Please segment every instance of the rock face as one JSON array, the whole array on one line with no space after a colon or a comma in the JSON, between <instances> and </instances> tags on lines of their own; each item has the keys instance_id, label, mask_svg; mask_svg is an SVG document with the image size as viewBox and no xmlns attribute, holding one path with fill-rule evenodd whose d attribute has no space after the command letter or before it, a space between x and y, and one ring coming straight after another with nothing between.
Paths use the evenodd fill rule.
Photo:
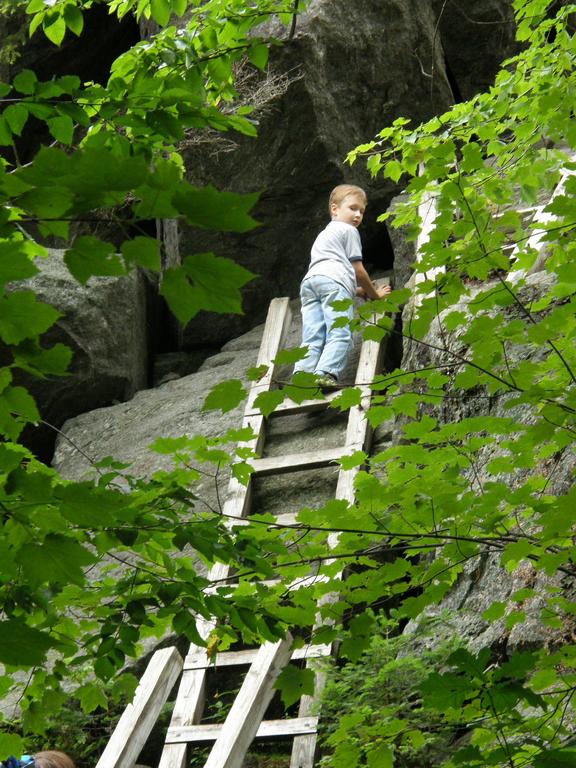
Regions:
<instances>
[{"instance_id":1,"label":"rock face","mask_svg":"<svg viewBox=\"0 0 576 768\"><path fill-rule=\"evenodd\" d=\"M94 408L130 398L138 390L147 386L148 376L147 280L141 273L134 272L124 278L92 278L83 287L71 276L63 262L61 251L50 250L48 259L37 261L41 273L18 287L33 289L40 300L51 304L63 314L56 324L44 337L43 345L48 346L61 341L73 351L70 377L27 381L27 385L37 400L44 419L58 428L67 419ZM40 427L27 434L27 442L41 453L50 431Z\"/></svg>"},{"instance_id":2,"label":"rock face","mask_svg":"<svg viewBox=\"0 0 576 768\"><path fill-rule=\"evenodd\" d=\"M247 329L253 318L262 320L270 299L276 295L296 295L314 237L327 221L327 197L332 186L344 182L358 183L368 190L369 204L362 230L365 259L387 269L391 265L392 251L385 228L375 221L397 190L391 182L371 180L361 163L349 168L344 161L351 148L370 139L399 116L405 116L417 123L447 109L454 101L453 87L446 71L444 51L450 49L450 65L453 77L462 82L460 91L467 94L488 87L502 58L511 53L511 0L490 0L480 3L440 3L433 0L313 0L297 23L295 36L271 54L269 79L282 76L292 81L264 106L259 114L258 139L239 137L229 146L191 141L185 154L190 180L242 192L263 191L254 215L263 225L247 235L213 235L181 227L169 233L170 249L183 255L209 250L234 258L260 276L245 291L246 318L234 319L199 316L185 329L184 346L192 348L200 337L206 343L222 343L239 331ZM462 27L474 43L460 53ZM286 38L286 30L271 30ZM490 24L494 16L500 26Z\"/></svg>"},{"instance_id":3,"label":"rock face","mask_svg":"<svg viewBox=\"0 0 576 768\"><path fill-rule=\"evenodd\" d=\"M438 17L438 25L439 39L444 50L447 72L457 100L466 100L488 87L493 81L500 63L516 51L514 18L511 0L447 0L434 0L434 9Z\"/></svg>"},{"instance_id":4,"label":"rock face","mask_svg":"<svg viewBox=\"0 0 576 768\"><path fill-rule=\"evenodd\" d=\"M427 617L450 617L449 621L441 621L436 626L434 642L438 642L443 636L460 636L471 651L476 652L487 646L507 656L517 651L558 645L565 641L561 631L543 625L541 615L549 588L559 587L559 583L524 560L512 573L500 566L500 553L485 551L480 557L469 561L455 585L441 602L423 611ZM472 417L510 417L525 425L533 423L533 408L528 405L509 406L510 395L488 398L480 388L471 392L469 397L451 398L448 406L422 406L422 412L434 417L440 426ZM446 334L442 312L432 324L423 344L411 341L405 345L402 366L409 371L444 366L455 359L448 352L466 356L467 348L461 337L464 329ZM470 487L485 487L496 480L507 484L512 491L521 486L531 474L529 469L495 477L486 470L492 460L506 453L494 443L480 451L470 471L463 471L470 481ZM576 466L576 457L573 452L567 451L543 461L538 470L550 478L546 491L553 494L566 494L572 485ZM497 621L487 621L481 616L496 600L513 607L512 594L527 587L534 589L535 594L523 602L522 606L527 618L508 629L505 617ZM540 296L543 290L550 289L551 275L545 272L529 276L518 295L521 303L528 306ZM375 449L381 450L404 440L400 421L377 430ZM511 346L507 357L512 366L524 359L525 349ZM475 294L473 289L470 298L450 307L450 311L469 312L468 304ZM524 316L516 303L505 310L511 319ZM407 624L406 632L413 632L417 629L420 618ZM404 319L405 325L413 308L410 303L405 306ZM491 283L485 281L480 288L485 291ZM570 588L566 579L562 586L564 590Z\"/></svg>"},{"instance_id":5,"label":"rock face","mask_svg":"<svg viewBox=\"0 0 576 768\"><path fill-rule=\"evenodd\" d=\"M166 253L177 260L185 254L210 250L235 259L260 276L245 288L243 317L228 317L202 313L181 333L163 319L164 353L183 347L187 356L160 360L153 381L188 372L192 363L263 320L270 298L279 295L296 296L314 238L328 220L327 197L332 186L347 180L367 188L370 203L362 230L364 253L368 266L390 267L395 252L398 262L401 248L375 220L397 190L389 181L372 182L361 163L350 168L343 163L347 152L401 115L418 122L446 109L454 101L454 88L465 95L488 86L499 63L511 48L510 0L483 0L481 4L414 0L311 0L305 13L298 18L295 35L287 41L287 30L272 23L262 31L284 37L284 45L272 49L269 73L249 78L248 92L259 91L259 138L236 137L227 145L190 141L184 152L190 180L242 192L263 191L254 213L263 225L247 235L214 234L188 229L174 222L163 222ZM72 377L65 382L34 384L45 418L58 426L68 417L130 396L149 381L141 341L147 333L131 335L134 328L144 329L140 283L92 283L89 295L69 279L63 269L57 276L52 265L39 280L42 297L67 312L58 332L68 339L76 354ZM85 18L95 40L106 38L106 56L94 61L93 53L78 48L72 35L56 56L50 46L50 59L42 37L24 50L21 58L3 69L7 79L23 66L41 67L41 71L60 74L77 70L83 79L104 79L108 60L136 41L138 30L126 20L110 26L110 18L95 7ZM38 135L24 136L19 150L25 160L36 149ZM17 31L19 16L0 20L7 35ZM454 28L465 29L470 45L452 37ZM46 436L38 430L30 439L36 449ZM120 322L125 302L130 310Z\"/></svg>"}]
</instances>

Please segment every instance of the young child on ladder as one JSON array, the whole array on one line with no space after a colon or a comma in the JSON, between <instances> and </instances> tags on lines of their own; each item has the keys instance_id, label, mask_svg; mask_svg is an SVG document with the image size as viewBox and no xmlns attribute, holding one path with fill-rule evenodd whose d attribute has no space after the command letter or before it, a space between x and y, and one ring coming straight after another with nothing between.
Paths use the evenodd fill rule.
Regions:
<instances>
[{"instance_id":1,"label":"young child on ladder","mask_svg":"<svg viewBox=\"0 0 576 768\"><path fill-rule=\"evenodd\" d=\"M332 190L329 200L330 223L318 235L312 247L310 264L301 284L300 294L302 309L302 346L308 346L307 356L295 364L294 373L301 372L314 373L319 387L324 390L337 388L339 377L345 367L352 340L352 332L349 324L334 327L335 320L343 316L352 321L353 305L343 312L334 309L331 304L337 300L350 299L358 295L374 300L386 296L391 290L389 286L375 288L362 262L362 250L358 227L362 221L367 202L365 191L358 186L342 184Z\"/></svg>"}]
</instances>

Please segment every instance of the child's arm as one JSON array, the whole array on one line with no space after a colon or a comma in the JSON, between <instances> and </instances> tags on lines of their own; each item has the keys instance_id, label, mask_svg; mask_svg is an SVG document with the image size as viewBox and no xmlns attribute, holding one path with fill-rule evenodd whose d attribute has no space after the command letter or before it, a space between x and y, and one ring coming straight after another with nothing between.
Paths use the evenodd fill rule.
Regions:
<instances>
[{"instance_id":1,"label":"child's arm","mask_svg":"<svg viewBox=\"0 0 576 768\"><path fill-rule=\"evenodd\" d=\"M358 288L362 290L364 294L360 293L357 295L364 295L369 299L373 300L384 297L390 293L392 288L388 285L377 288L374 286L362 262L358 260L352 262L356 275L356 280Z\"/></svg>"}]
</instances>

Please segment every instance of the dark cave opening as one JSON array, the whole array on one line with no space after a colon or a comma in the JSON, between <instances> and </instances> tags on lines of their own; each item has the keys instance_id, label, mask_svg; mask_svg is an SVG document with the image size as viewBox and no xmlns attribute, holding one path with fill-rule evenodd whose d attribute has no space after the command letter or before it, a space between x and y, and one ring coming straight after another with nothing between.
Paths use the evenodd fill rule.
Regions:
<instances>
[{"instance_id":1,"label":"dark cave opening","mask_svg":"<svg viewBox=\"0 0 576 768\"><path fill-rule=\"evenodd\" d=\"M368 222L361 232L363 247L363 258L369 273L392 270L394 262L394 254L391 240L386 225L375 221L373 222Z\"/></svg>"}]
</instances>

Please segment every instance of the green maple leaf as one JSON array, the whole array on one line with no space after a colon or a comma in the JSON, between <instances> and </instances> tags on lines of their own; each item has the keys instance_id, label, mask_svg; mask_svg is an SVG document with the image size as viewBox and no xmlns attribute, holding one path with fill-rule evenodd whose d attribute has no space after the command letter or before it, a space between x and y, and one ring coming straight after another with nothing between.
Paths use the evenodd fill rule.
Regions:
<instances>
[{"instance_id":1,"label":"green maple leaf","mask_svg":"<svg viewBox=\"0 0 576 768\"><path fill-rule=\"evenodd\" d=\"M270 416L278 406L282 403L286 396L286 390L272 390L259 393L254 401L254 406L260 410L262 414L266 417Z\"/></svg>"},{"instance_id":2,"label":"green maple leaf","mask_svg":"<svg viewBox=\"0 0 576 768\"><path fill-rule=\"evenodd\" d=\"M576 763L576 750L568 748L564 749L554 749L545 751L538 754L532 758L534 768L572 768Z\"/></svg>"},{"instance_id":3,"label":"green maple leaf","mask_svg":"<svg viewBox=\"0 0 576 768\"><path fill-rule=\"evenodd\" d=\"M108 709L108 700L106 695L100 686L88 683L76 689L75 694L79 701L82 708L83 712L88 713L93 712L99 708L104 710Z\"/></svg>"},{"instance_id":4,"label":"green maple leaf","mask_svg":"<svg viewBox=\"0 0 576 768\"><path fill-rule=\"evenodd\" d=\"M8 344L17 344L24 340L33 338L47 331L56 321L60 317L60 313L49 305L37 300L33 292L29 291L19 291L0 297L0 337Z\"/></svg>"},{"instance_id":5,"label":"green maple leaf","mask_svg":"<svg viewBox=\"0 0 576 768\"><path fill-rule=\"evenodd\" d=\"M311 695L314 693L315 677L313 670L306 668L302 669L289 665L283 669L275 683L275 688L279 689L283 703L287 707L297 701L305 694Z\"/></svg>"},{"instance_id":6,"label":"green maple leaf","mask_svg":"<svg viewBox=\"0 0 576 768\"><path fill-rule=\"evenodd\" d=\"M179 190L174 194L172 199L174 204L192 226L220 231L245 232L257 226L258 222L249 215L249 211L253 208L259 198L258 194L241 195L230 192L221 192L210 186L202 188L197 188L182 183Z\"/></svg>"},{"instance_id":7,"label":"green maple leaf","mask_svg":"<svg viewBox=\"0 0 576 768\"><path fill-rule=\"evenodd\" d=\"M22 737L16 734L10 733L0 733L0 752L4 755L22 755L25 751L25 745Z\"/></svg>"},{"instance_id":8,"label":"green maple leaf","mask_svg":"<svg viewBox=\"0 0 576 768\"><path fill-rule=\"evenodd\" d=\"M0 622L0 663L15 666L31 666L43 663L48 650L58 644L45 633L29 626L21 620L12 619Z\"/></svg>"},{"instance_id":9,"label":"green maple leaf","mask_svg":"<svg viewBox=\"0 0 576 768\"><path fill-rule=\"evenodd\" d=\"M254 278L253 274L241 266L228 259L217 257L211 253L204 253L185 257L182 267L167 269L163 276L160 292L166 299L172 311L183 324L187 323L201 310L223 313L242 314L241 289L248 282Z\"/></svg>"},{"instance_id":10,"label":"green maple leaf","mask_svg":"<svg viewBox=\"0 0 576 768\"><path fill-rule=\"evenodd\" d=\"M241 381L236 379L230 379L214 386L210 391L206 397L203 406L203 410L220 410L224 412L230 411L237 407L246 397L247 393Z\"/></svg>"},{"instance_id":11,"label":"green maple leaf","mask_svg":"<svg viewBox=\"0 0 576 768\"><path fill-rule=\"evenodd\" d=\"M160 245L159 241L153 238L139 236L129 241L125 241L121 248L123 254L127 261L148 269L158 272L161 266Z\"/></svg>"},{"instance_id":12,"label":"green maple leaf","mask_svg":"<svg viewBox=\"0 0 576 768\"><path fill-rule=\"evenodd\" d=\"M115 247L110 243L104 242L93 236L82 236L75 241L74 246L66 251L64 258L66 264L72 275L84 285L91 276L120 276L126 273L124 264L115 251Z\"/></svg>"},{"instance_id":13,"label":"green maple leaf","mask_svg":"<svg viewBox=\"0 0 576 768\"><path fill-rule=\"evenodd\" d=\"M59 534L48 534L42 543L34 543L24 544L19 551L16 559L26 571L27 578L31 584L36 585L53 582L63 584L71 583L82 585L85 579L83 568L95 562L96 557L80 544L73 540Z\"/></svg>"}]
</instances>

